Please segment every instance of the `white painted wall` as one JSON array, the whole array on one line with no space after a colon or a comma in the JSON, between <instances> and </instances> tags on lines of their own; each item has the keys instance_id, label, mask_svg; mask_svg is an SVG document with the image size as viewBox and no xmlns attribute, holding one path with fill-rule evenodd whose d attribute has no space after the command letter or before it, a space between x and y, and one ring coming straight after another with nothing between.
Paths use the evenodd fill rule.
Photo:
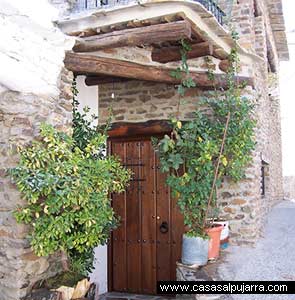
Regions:
<instances>
[{"instance_id":1,"label":"white painted wall","mask_svg":"<svg viewBox=\"0 0 295 300\"><path fill-rule=\"evenodd\" d=\"M82 113L83 108L87 106L88 107L90 108L89 116L90 118L92 114L98 115L98 106L99 108L98 101L98 86L86 86L85 83L85 76L77 76L77 87L78 91L77 100L80 102L79 109ZM98 124L94 124L92 125L96 125Z\"/></svg>"},{"instance_id":2,"label":"white painted wall","mask_svg":"<svg viewBox=\"0 0 295 300\"><path fill-rule=\"evenodd\" d=\"M70 50L74 44L74 38L64 35L51 21L57 17L58 11L45 0L16 0L12 1L8 0L0 0L0 26L1 30L0 49L0 91L11 90L26 93L30 93L42 95L58 96L59 92L58 85L60 73L63 66L63 62L66 50Z\"/></svg>"},{"instance_id":3,"label":"white painted wall","mask_svg":"<svg viewBox=\"0 0 295 300\"><path fill-rule=\"evenodd\" d=\"M103 293L107 292L107 247L106 245L104 246L98 246L95 250L95 265L94 263L95 268L90 277L91 282L95 282L99 287L99 294L103 294Z\"/></svg>"},{"instance_id":4,"label":"white painted wall","mask_svg":"<svg viewBox=\"0 0 295 300\"><path fill-rule=\"evenodd\" d=\"M90 274L90 278L91 282L95 282L99 287L99 293L101 294L107 292L107 246L100 246L95 249L95 265L94 263L95 268L92 274ZM90 87L85 85L85 76L77 76L77 88L79 92L76 99L80 102L79 110L82 111L83 107L88 106L90 109L89 115L95 114L98 115L98 86L92 86Z\"/></svg>"}]
</instances>

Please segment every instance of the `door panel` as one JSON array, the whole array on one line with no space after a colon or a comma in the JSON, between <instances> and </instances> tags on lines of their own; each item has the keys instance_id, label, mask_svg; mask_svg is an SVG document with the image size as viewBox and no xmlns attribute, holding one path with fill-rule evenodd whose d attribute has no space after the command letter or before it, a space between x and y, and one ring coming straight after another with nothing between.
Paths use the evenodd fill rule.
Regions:
<instances>
[{"instance_id":1,"label":"door panel","mask_svg":"<svg viewBox=\"0 0 295 300\"><path fill-rule=\"evenodd\" d=\"M140 188L140 142L127 142L127 155L126 166L132 170L133 174L131 182L129 187L127 191L127 219L126 217L127 227L126 233L127 235L127 276L128 286L127 290L131 292L137 293L141 292L141 196L139 192Z\"/></svg>"},{"instance_id":2,"label":"door panel","mask_svg":"<svg viewBox=\"0 0 295 300\"><path fill-rule=\"evenodd\" d=\"M120 225L113 233L113 279L114 289L116 290L127 291L127 281L126 272L127 262L126 239L126 192L121 194L112 194L113 204L113 208L115 212L120 218ZM126 152L126 143L112 143L111 148L113 153L115 153L121 160L123 164L125 164Z\"/></svg>"},{"instance_id":3,"label":"door panel","mask_svg":"<svg viewBox=\"0 0 295 300\"><path fill-rule=\"evenodd\" d=\"M171 278L175 278L176 281L176 262L181 260L182 242L182 238L184 231L184 220L182 215L179 210L177 203L177 199L171 196L171 222L173 225L171 229Z\"/></svg>"},{"instance_id":4,"label":"door panel","mask_svg":"<svg viewBox=\"0 0 295 300\"><path fill-rule=\"evenodd\" d=\"M167 175L162 173L159 168L159 161L152 146L150 139L144 138L136 140L130 140L110 141L111 153L120 157L123 164L133 172L133 177L125 193L118 195L112 195L114 212L121 218L120 227L113 231L111 253L113 262L112 269L113 291L127 291L133 293L156 294L156 282L162 280L175 280L176 261L180 259L183 228L183 219L177 208L176 201L171 198L170 191L166 184Z\"/></svg>"},{"instance_id":5,"label":"door panel","mask_svg":"<svg viewBox=\"0 0 295 300\"><path fill-rule=\"evenodd\" d=\"M155 155L150 141L146 140L147 141L141 141L142 161L143 166L142 169L142 177L144 181L142 181L141 197L142 209L142 293L156 293L156 224L155 220L156 216L156 194L154 188L156 182Z\"/></svg>"},{"instance_id":6,"label":"door panel","mask_svg":"<svg viewBox=\"0 0 295 300\"><path fill-rule=\"evenodd\" d=\"M156 161L157 178L157 182L156 186L157 190L157 280L170 280L170 261L171 257L170 244L171 229L170 210L170 200L169 189L166 182L167 175L160 171L160 165L158 157Z\"/></svg>"}]
</instances>

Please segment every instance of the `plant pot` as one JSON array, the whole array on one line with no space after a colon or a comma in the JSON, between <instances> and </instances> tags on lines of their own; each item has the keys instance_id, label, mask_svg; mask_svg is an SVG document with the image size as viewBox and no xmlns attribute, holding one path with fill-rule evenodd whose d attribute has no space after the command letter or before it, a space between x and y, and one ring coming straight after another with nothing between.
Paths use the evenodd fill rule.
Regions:
<instances>
[{"instance_id":1,"label":"plant pot","mask_svg":"<svg viewBox=\"0 0 295 300\"><path fill-rule=\"evenodd\" d=\"M215 259L219 257L220 244L220 240L221 232L223 228L223 226L219 224L214 225L213 223L213 227L209 228L206 229L206 232L210 238L209 243L208 259L211 260Z\"/></svg>"},{"instance_id":2,"label":"plant pot","mask_svg":"<svg viewBox=\"0 0 295 300\"><path fill-rule=\"evenodd\" d=\"M220 243L220 248L222 249L226 249L228 247L229 241L229 221L219 220L215 221L214 220L214 224L219 224L223 226L223 228L221 232Z\"/></svg>"},{"instance_id":3,"label":"plant pot","mask_svg":"<svg viewBox=\"0 0 295 300\"><path fill-rule=\"evenodd\" d=\"M208 239L204 239L200 237L189 237L185 235L183 235L182 252L182 263L188 265L195 265L202 266L207 264L208 258L209 241Z\"/></svg>"}]
</instances>

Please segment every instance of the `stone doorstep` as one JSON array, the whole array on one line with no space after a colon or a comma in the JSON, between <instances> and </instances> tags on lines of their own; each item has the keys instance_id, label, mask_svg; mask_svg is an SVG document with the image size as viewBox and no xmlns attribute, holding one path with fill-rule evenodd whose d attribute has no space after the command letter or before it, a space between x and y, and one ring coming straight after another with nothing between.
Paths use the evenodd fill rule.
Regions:
<instances>
[{"instance_id":1,"label":"stone doorstep","mask_svg":"<svg viewBox=\"0 0 295 300\"><path fill-rule=\"evenodd\" d=\"M205 266L201 267L197 266L190 266L182 264L178 262L177 265L177 272L178 270L177 280L186 281L210 281L221 280L218 276L218 268L220 264L224 261L226 254L226 250L220 251L220 256L217 260L211 261ZM230 299L232 298L226 295L204 295L206 294L198 295L178 295L175 297L163 297L155 295L144 295L127 293L113 292L109 292L111 293L106 293L99 296L99 300L171 300L176 299L189 300L220 300ZM44 290L40 290L35 292L32 296L28 298L27 297L23 300L59 300L59 296L55 293ZM80 298L79 300L88 300L85 298Z\"/></svg>"},{"instance_id":2,"label":"stone doorstep","mask_svg":"<svg viewBox=\"0 0 295 300\"><path fill-rule=\"evenodd\" d=\"M217 260L209 261L207 265L202 267L196 266L190 266L182 264L179 261L177 264L177 280L184 281L211 281L222 280L218 276L218 269L219 265L223 263L225 259L227 252L226 250L220 250L220 256ZM171 300L175 299L186 300L223 300L232 299L230 296L226 295L206 294L194 295L178 295L174 297L167 298L158 296L150 295L144 295L125 293L115 292L112 292L100 295L100 300Z\"/></svg>"},{"instance_id":3,"label":"stone doorstep","mask_svg":"<svg viewBox=\"0 0 295 300\"><path fill-rule=\"evenodd\" d=\"M61 293L57 292L53 292L46 289L39 289L41 290L37 290L30 293L32 294L27 295L23 300L60 300L61 298Z\"/></svg>"},{"instance_id":4,"label":"stone doorstep","mask_svg":"<svg viewBox=\"0 0 295 300\"><path fill-rule=\"evenodd\" d=\"M123 293L115 292L112 292L101 295L100 296L99 300L167 300L176 299L174 298L166 298L155 295L143 295L137 294Z\"/></svg>"},{"instance_id":5,"label":"stone doorstep","mask_svg":"<svg viewBox=\"0 0 295 300\"><path fill-rule=\"evenodd\" d=\"M217 281L222 280L218 274L218 269L220 265L224 262L227 252L226 250L221 250L219 258L214 260L208 261L208 264L204 266L193 266L185 265L177 261L177 280L184 281ZM212 294L197 294L195 295L187 295L191 298L188 299L203 300L219 300L232 299L228 295ZM177 295L176 299L185 299L185 295Z\"/></svg>"},{"instance_id":6,"label":"stone doorstep","mask_svg":"<svg viewBox=\"0 0 295 300\"><path fill-rule=\"evenodd\" d=\"M198 300L221 300L232 299L224 295L178 295L174 297L167 298L158 296L140 295L134 294L114 293L108 293L101 296L100 296L99 300L140 300L138 299L147 300Z\"/></svg>"}]
</instances>

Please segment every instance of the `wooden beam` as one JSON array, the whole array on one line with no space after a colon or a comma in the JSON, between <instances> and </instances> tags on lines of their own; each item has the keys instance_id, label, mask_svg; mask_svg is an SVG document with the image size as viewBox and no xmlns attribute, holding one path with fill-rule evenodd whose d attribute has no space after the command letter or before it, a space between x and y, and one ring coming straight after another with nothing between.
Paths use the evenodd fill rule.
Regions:
<instances>
[{"instance_id":1,"label":"wooden beam","mask_svg":"<svg viewBox=\"0 0 295 300\"><path fill-rule=\"evenodd\" d=\"M181 51L180 53L181 47L179 46L174 46L172 47L165 47L158 49L154 49L152 52L152 60L157 62L164 63L175 61L180 61L181 59ZM190 59L201 57L213 54L213 50L209 43L207 42L204 42L200 43L191 45L191 49L187 54L187 58Z\"/></svg>"},{"instance_id":2,"label":"wooden beam","mask_svg":"<svg viewBox=\"0 0 295 300\"><path fill-rule=\"evenodd\" d=\"M136 123L124 122L120 122L111 124L111 128L108 132L109 139L120 138L128 137L149 136L157 136L161 135L168 134L173 130L168 120L151 120L149 121Z\"/></svg>"},{"instance_id":3,"label":"wooden beam","mask_svg":"<svg viewBox=\"0 0 295 300\"><path fill-rule=\"evenodd\" d=\"M128 46L149 45L154 43L158 43L170 41L178 41L185 38L190 40L191 36L191 26L189 22L184 20L170 23L160 24L142 27L123 30L116 31L109 33L97 35L82 39L77 40L76 44L73 49L76 52L91 52L107 48L114 48Z\"/></svg>"},{"instance_id":4,"label":"wooden beam","mask_svg":"<svg viewBox=\"0 0 295 300\"><path fill-rule=\"evenodd\" d=\"M76 73L80 73L98 75L103 75L148 81L163 82L173 84L179 84L180 80L171 77L171 71L175 70L175 68L169 68L150 65L139 64L137 63L110 58L79 54L71 53L67 53L64 63L67 69ZM224 75L220 74L216 74L213 81L209 79L206 72L191 72L190 75L195 81L198 87L205 88L210 88L215 86L225 88L227 87L227 81ZM253 79L248 77L238 77L235 79L239 82L243 82L247 85L254 86Z\"/></svg>"},{"instance_id":5,"label":"wooden beam","mask_svg":"<svg viewBox=\"0 0 295 300\"><path fill-rule=\"evenodd\" d=\"M120 82L125 82L131 80L127 78L126 78L110 76L102 76L104 75L99 76L95 76L89 75L91 76L87 76L85 80L85 84L88 86L92 86L102 84Z\"/></svg>"},{"instance_id":6,"label":"wooden beam","mask_svg":"<svg viewBox=\"0 0 295 300\"><path fill-rule=\"evenodd\" d=\"M224 72L226 73L228 70L230 66L230 64L229 60L221 60L219 64L219 69Z\"/></svg>"}]
</instances>

